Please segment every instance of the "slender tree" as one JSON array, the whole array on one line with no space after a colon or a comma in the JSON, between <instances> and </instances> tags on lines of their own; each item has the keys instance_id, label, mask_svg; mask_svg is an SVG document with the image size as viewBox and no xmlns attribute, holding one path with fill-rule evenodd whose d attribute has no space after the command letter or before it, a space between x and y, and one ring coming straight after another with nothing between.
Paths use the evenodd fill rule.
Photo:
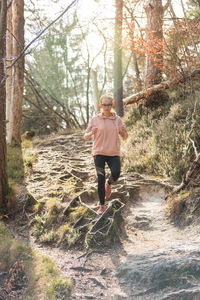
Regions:
<instances>
[{"instance_id":1,"label":"slender tree","mask_svg":"<svg viewBox=\"0 0 200 300\"><path fill-rule=\"evenodd\" d=\"M15 64L13 68L12 81L12 92L10 109L11 111L9 115L10 116L9 121L8 143L15 145L20 145L21 141L22 127L22 104L23 100L24 80L24 56L21 57ZM12 5L12 17L13 39L13 56L18 57L24 48L24 0L13 0Z\"/></svg>"},{"instance_id":2,"label":"slender tree","mask_svg":"<svg viewBox=\"0 0 200 300\"><path fill-rule=\"evenodd\" d=\"M6 98L5 75L5 67L6 45L6 25L7 5L7 1L5 0L1 0L0 3L0 208L6 207L6 198L8 182L7 177L6 151L6 113L5 109L6 103Z\"/></svg>"},{"instance_id":3,"label":"slender tree","mask_svg":"<svg viewBox=\"0 0 200 300\"><path fill-rule=\"evenodd\" d=\"M99 110L99 92L98 85L97 76L97 72L95 70L91 70L92 83L93 91L93 97L95 112L98 112Z\"/></svg>"},{"instance_id":4,"label":"slender tree","mask_svg":"<svg viewBox=\"0 0 200 300\"><path fill-rule=\"evenodd\" d=\"M12 63L13 51L12 53L13 48L13 44L12 25L12 6L11 4L7 12L7 23L6 42L6 53L7 67ZM12 90L12 72L13 68L9 68L7 69L6 88L6 120L8 120L11 118L9 117L10 111L11 100ZM9 121L7 124L7 133L9 130ZM10 1L11 0L7 0L7 5L9 5Z\"/></svg>"},{"instance_id":5,"label":"slender tree","mask_svg":"<svg viewBox=\"0 0 200 300\"><path fill-rule=\"evenodd\" d=\"M124 112L123 107L123 100L122 102L123 96L123 86L122 65L122 22L123 18L122 14L123 10L123 1L121 0L115 0L116 11L115 16L115 28L114 49L114 92L115 108L116 112L119 116L123 116Z\"/></svg>"}]
</instances>

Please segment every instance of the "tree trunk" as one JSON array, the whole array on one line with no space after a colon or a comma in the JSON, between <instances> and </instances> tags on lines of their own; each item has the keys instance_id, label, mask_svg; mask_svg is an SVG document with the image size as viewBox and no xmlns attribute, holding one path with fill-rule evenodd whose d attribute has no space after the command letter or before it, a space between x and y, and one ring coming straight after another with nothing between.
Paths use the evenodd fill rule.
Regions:
<instances>
[{"instance_id":1,"label":"tree trunk","mask_svg":"<svg viewBox=\"0 0 200 300\"><path fill-rule=\"evenodd\" d=\"M133 77L134 83L135 85L134 90L137 92L141 91L142 87L142 82L140 77L140 73L138 64L137 57L136 53L133 50L132 54L133 52L133 67L136 75L134 79Z\"/></svg>"},{"instance_id":2,"label":"tree trunk","mask_svg":"<svg viewBox=\"0 0 200 300\"><path fill-rule=\"evenodd\" d=\"M146 39L149 45L149 49L147 49L146 65L145 76L145 85L148 86L160 83L162 80L163 55L163 28L162 30L163 23L163 19L164 9L162 5L162 0L149 0L145 8L146 13L147 17L146 34Z\"/></svg>"},{"instance_id":3,"label":"tree trunk","mask_svg":"<svg viewBox=\"0 0 200 300\"><path fill-rule=\"evenodd\" d=\"M12 59L13 55L12 50L13 46L12 43L13 39L12 32L12 5L11 5L8 10L7 13L7 23L6 42L6 51L7 67L12 63ZM7 126L7 132L9 132L9 128L10 112L11 101L12 87L12 68L8 68L7 70L6 87L6 120L8 121ZM7 6L10 2L10 0L7 0Z\"/></svg>"},{"instance_id":4,"label":"tree trunk","mask_svg":"<svg viewBox=\"0 0 200 300\"><path fill-rule=\"evenodd\" d=\"M122 62L122 23L123 17L122 13L123 9L123 1L121 0L115 0L116 9L115 20L115 28L114 49L114 92L115 108L116 112L119 116L123 116L124 112L122 98L123 100L123 93Z\"/></svg>"},{"instance_id":5,"label":"tree trunk","mask_svg":"<svg viewBox=\"0 0 200 300\"><path fill-rule=\"evenodd\" d=\"M6 151L6 113L5 109L6 103L6 99L5 76L5 67L6 45L6 23L7 5L7 1L5 0L1 0L0 3L0 208L2 208L6 207L7 203L6 199L8 184L7 174Z\"/></svg>"},{"instance_id":6,"label":"tree trunk","mask_svg":"<svg viewBox=\"0 0 200 300\"><path fill-rule=\"evenodd\" d=\"M11 143L13 145L20 145L21 141L22 127L22 106L23 100L24 78L24 56L22 56L16 63L13 68L13 78L14 76L13 85L13 98L14 96L13 106L11 114L8 138L8 143ZM12 22L14 39L13 37L13 56L16 57L19 55L24 48L24 0L14 0L12 4L13 6L13 17Z\"/></svg>"},{"instance_id":7,"label":"tree trunk","mask_svg":"<svg viewBox=\"0 0 200 300\"><path fill-rule=\"evenodd\" d=\"M99 94L98 87L97 76L97 72L93 70L91 70L92 84L93 90L94 104L95 112L98 112L99 110Z\"/></svg>"}]
</instances>

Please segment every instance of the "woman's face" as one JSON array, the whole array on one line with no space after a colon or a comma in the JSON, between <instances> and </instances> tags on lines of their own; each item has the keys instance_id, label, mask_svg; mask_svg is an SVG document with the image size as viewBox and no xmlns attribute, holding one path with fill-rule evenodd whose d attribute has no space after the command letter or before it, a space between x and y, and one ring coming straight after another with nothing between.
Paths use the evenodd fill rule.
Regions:
<instances>
[{"instance_id":1,"label":"woman's face","mask_svg":"<svg viewBox=\"0 0 200 300\"><path fill-rule=\"evenodd\" d=\"M110 113L112 106L112 100L108 99L103 99L102 101L102 105L103 113Z\"/></svg>"}]
</instances>

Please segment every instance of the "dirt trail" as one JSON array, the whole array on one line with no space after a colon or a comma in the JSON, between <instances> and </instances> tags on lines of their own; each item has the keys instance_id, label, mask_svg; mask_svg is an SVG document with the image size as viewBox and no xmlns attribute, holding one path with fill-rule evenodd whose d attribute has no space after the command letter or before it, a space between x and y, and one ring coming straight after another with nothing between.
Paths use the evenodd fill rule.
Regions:
<instances>
[{"instance_id":1,"label":"dirt trail","mask_svg":"<svg viewBox=\"0 0 200 300\"><path fill-rule=\"evenodd\" d=\"M161 186L152 184L147 186L141 184L139 192L136 201L130 201L128 206L125 210L124 215L126 214L126 231L128 236L128 240L124 242L124 247L128 254L142 253L148 251L154 251L158 249L163 249L171 247L175 244L183 242L188 241L194 238L194 232L192 232L190 227L183 229L178 228L172 224L170 220L167 216L167 208L165 199L166 195L166 189Z\"/></svg>"},{"instance_id":2,"label":"dirt trail","mask_svg":"<svg viewBox=\"0 0 200 300\"><path fill-rule=\"evenodd\" d=\"M167 192L167 186L153 180L145 179L135 174L122 174L119 184L115 186L113 196L123 197L123 193L129 190L128 197L122 213L124 220L123 231L120 244L115 245L110 249L101 247L86 254L80 251L69 250L65 251L58 249L37 245L31 236L26 237L28 242L39 251L54 258L63 275L74 278L75 288L70 299L174 299L200 299L199 285L200 271L191 269L194 263L200 268L199 258L200 254L198 249L199 241L198 228L188 227L182 230L174 226L167 217L165 197ZM29 192L40 197L44 201L52 194L58 196L63 194L65 178L70 175L80 178L80 184L75 188L83 190L96 186L96 179L91 152L91 142L84 142L82 133L64 136L57 136L41 143L38 149L38 158L32 173L27 179L27 188ZM194 259L191 266L184 265L189 271L184 274L185 281L181 284L180 265L188 262L188 255ZM97 198L91 205L94 209L97 204ZM179 284L173 285L174 280L178 280L179 277ZM187 280L193 276L193 280Z\"/></svg>"}]
</instances>

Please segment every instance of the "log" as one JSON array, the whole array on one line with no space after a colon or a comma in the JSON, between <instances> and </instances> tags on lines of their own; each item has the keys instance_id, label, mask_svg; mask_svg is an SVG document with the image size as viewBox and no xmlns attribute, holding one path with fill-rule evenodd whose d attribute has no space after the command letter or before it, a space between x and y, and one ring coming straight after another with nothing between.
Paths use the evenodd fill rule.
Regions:
<instances>
[{"instance_id":1,"label":"log","mask_svg":"<svg viewBox=\"0 0 200 300\"><path fill-rule=\"evenodd\" d=\"M176 86L181 83L185 82L188 78L193 78L200 75L200 67L198 67L193 70L187 71L184 72L184 75L180 74L182 75L176 76L176 79L164 81L156 85L146 88L141 91L137 93L127 97L123 99L124 105L130 105L128 104L138 103L141 101L146 100L155 93Z\"/></svg>"}]
</instances>

